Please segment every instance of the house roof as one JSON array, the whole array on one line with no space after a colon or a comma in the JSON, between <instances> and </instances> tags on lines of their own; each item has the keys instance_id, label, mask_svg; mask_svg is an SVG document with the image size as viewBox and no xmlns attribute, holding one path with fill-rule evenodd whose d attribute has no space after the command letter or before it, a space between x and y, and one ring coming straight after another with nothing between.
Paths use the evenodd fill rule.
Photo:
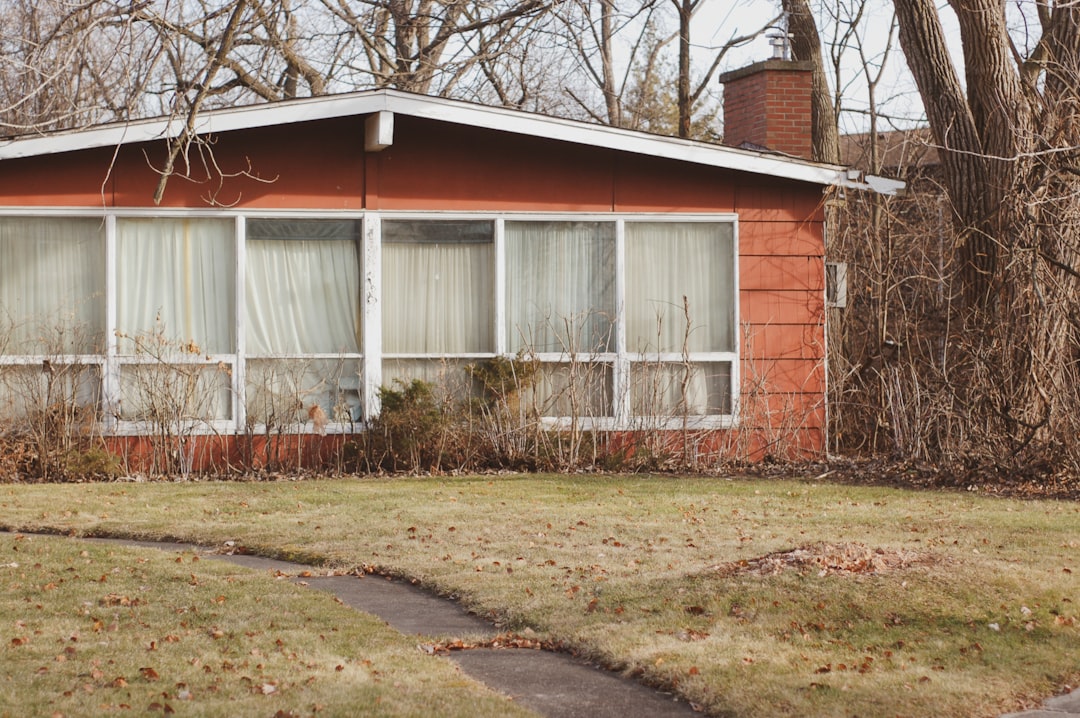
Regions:
<instances>
[{"instance_id":1,"label":"house roof","mask_svg":"<svg viewBox=\"0 0 1080 718\"><path fill-rule=\"evenodd\" d=\"M513 110L384 89L272 102L256 105L204 111L195 118L196 132L200 135L342 117L376 115L381 119L379 147L392 143L392 115L397 114L670 159L798 181L867 189L858 174L839 166L810 162L792 157L656 135ZM0 140L0 160L47 155L99 147L109 147L181 136L187 119L183 114Z\"/></svg>"}]
</instances>

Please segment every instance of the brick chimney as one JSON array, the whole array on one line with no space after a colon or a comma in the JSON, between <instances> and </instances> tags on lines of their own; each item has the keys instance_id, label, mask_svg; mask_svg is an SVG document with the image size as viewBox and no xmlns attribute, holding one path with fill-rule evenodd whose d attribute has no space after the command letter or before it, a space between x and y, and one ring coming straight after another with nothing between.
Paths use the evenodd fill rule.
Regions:
<instances>
[{"instance_id":1,"label":"brick chimney","mask_svg":"<svg viewBox=\"0 0 1080 718\"><path fill-rule=\"evenodd\" d=\"M811 116L812 86L812 63L778 59L769 59L721 75L719 79L724 86L724 124L723 143L728 146L770 150L809 160L812 154Z\"/></svg>"}]
</instances>

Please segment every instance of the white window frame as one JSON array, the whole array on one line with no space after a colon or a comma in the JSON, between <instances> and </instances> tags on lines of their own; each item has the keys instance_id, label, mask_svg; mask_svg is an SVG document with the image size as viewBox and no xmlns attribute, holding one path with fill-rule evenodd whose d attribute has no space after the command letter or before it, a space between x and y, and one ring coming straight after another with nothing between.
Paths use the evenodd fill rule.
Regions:
<instances>
[{"instance_id":1,"label":"white window frame","mask_svg":"<svg viewBox=\"0 0 1080 718\"><path fill-rule=\"evenodd\" d=\"M736 426L739 409L741 334L739 330L739 221L736 213L486 212L353 210L343 211L274 209L211 209L0 207L0 216L55 216L92 217L103 221L105 228L106 282L106 345L104 355L48 356L12 355L0 356L0 365L36 365L47 359L56 363L101 366L101 411L104 431L118 436L145 434L145 422L122 420L119 416L121 366L150 362L154 359L119 355L116 336L116 221L120 218L230 218L234 221L235 263L235 317L234 352L182 359L184 364L226 365L231 369L232 418L205 422L205 426L189 428L196 432L237 434L249 430L262 434L264 426L247 427L245 407L247 362L245 343L246 222L250 219L349 219L362 221L359 297L361 324L360 353L253 356L249 359L345 360L358 362L363 421L354 423L330 423L322 429L327 433L361 432L378 413L383 359L439 359L477 361L507 355L505 221L587 221L615 223L616 235L615 260L615 300L616 314L614 351L587 355L580 360L610 365L612 406L609 417L581 417L576 425L586 430L632 430L647 425L649 429L721 429ZM482 220L494 222L494 352L461 354L382 354L382 221L389 219L426 220ZM733 234L733 285L731 299L735 330L732 350L723 352L665 353L637 353L627 351L624 311L628 289L625 285L626 254L625 225L633 221L731 223ZM730 414L680 417L631 416L630 375L634 362L687 362L698 364L726 362L731 366ZM534 358L549 364L569 363L570 357L561 353L541 353ZM571 424L571 417L543 417L544 427L563 428ZM291 429L297 433L313 433L316 428L310 420Z\"/></svg>"},{"instance_id":2,"label":"white window frame","mask_svg":"<svg viewBox=\"0 0 1080 718\"><path fill-rule=\"evenodd\" d=\"M505 223L509 221L566 222L614 222L616 231L615 262L615 351L585 354L577 358L582 362L609 364L612 372L612 405L609 417L578 417L577 426L585 430L631 430L644 427L663 430L690 428L697 429L721 429L735 427L739 411L740 340L739 321L739 230L738 215L734 213L658 213L528 212L368 211L367 218L378 217L377 222L388 220L495 220L495 266L495 353L455 354L382 354L381 359L440 359L474 361L509 355L509 339L506 333L506 262ZM626 253L625 224L636 221L683 223L728 223L732 225L733 278L732 305L734 332L732 351L723 352L661 353L639 353L627 351L624 312L626 296L625 277ZM690 415L683 417L648 417L631 415L630 373L633 362L658 362L699 364L728 362L731 368L730 413L721 415ZM566 353L538 353L530 356L546 364L570 363L571 359ZM541 424L548 428L567 428L574 419L570 417L541 417ZM366 328L381 337L381 313L377 313L378 329L367 323ZM377 234L381 245L381 232L374 232L365 238L373 240ZM376 265L376 271L381 284L381 265Z\"/></svg>"}]
</instances>

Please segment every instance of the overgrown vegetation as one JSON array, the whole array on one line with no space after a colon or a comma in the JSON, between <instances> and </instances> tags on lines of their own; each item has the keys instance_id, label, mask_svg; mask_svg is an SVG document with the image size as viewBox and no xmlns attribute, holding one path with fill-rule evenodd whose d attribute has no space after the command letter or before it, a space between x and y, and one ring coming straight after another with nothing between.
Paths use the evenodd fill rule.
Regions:
<instances>
[{"instance_id":1,"label":"overgrown vegetation","mask_svg":"<svg viewBox=\"0 0 1080 718\"><path fill-rule=\"evenodd\" d=\"M921 473L947 475L949 483L1007 486L1031 481L1057 490L1076 489L1080 465L1075 438L1080 406L1073 398L1080 380L1075 359L1080 356L1075 317L1053 329L1062 348L1072 358L1054 369L1061 374L1053 382L1041 380L1032 342L1021 335L1032 330L1038 312L1014 319L1003 315L986 329L987 318L963 296L972 270L963 242L956 239L953 205L942 185L940 152L927 131L866 138L862 152L873 159L878 170L902 173L910 187L904 197L849 194L844 204L834 204L836 233L829 249L831 259L848 263L848 307L830 310L830 416L833 453L850 457L879 457ZM1022 395L1035 391L1045 392L1044 414L1026 417ZM1046 294L1046 302L1063 306L1072 300L1050 298L1067 289L1062 284ZM1026 312L1017 299L1010 310L1002 304L995 312ZM1012 259L1009 272L1025 271ZM1036 301L1037 287L1029 287L1029 300Z\"/></svg>"},{"instance_id":2,"label":"overgrown vegetation","mask_svg":"<svg viewBox=\"0 0 1080 718\"><path fill-rule=\"evenodd\" d=\"M85 481L126 477L185 479L195 476L271 478L309 474L462 473L481 471L718 471L736 464L761 460L801 458L818 454L806 432L816 430L822 407L803 405L800 394L786 397L769 390L769 379L749 354L741 367L763 373L743 378L740 398L729 397L730 376L723 365L716 377L706 376L712 365L695 363L684 350L682 361L637 361L630 375L634 419L613 430L612 365L569 347L560 361L542 362L527 351L455 365L450 360L436 381L397 379L379 389L380 414L364 425L359 417L359 362L350 359L260 358L248 359L242 397L233 396L233 366L204 353L194 341L174 340L159 319L153 331L116 337L123 345L116 380L102 382L103 364L79 364L57 353L37 366L19 356L0 367L0 481ZM694 416L703 411L710 414L734 413L735 430L720 430ZM696 411L688 397L709 382L722 387L722 397L699 398ZM236 433L229 420L242 404L245 419ZM686 306L685 344L694 328ZM102 397L102 387L112 384L116 396ZM747 336L743 346L752 347L755 338Z\"/></svg>"},{"instance_id":3,"label":"overgrown vegetation","mask_svg":"<svg viewBox=\"0 0 1080 718\"><path fill-rule=\"evenodd\" d=\"M1076 681L1080 633L1076 503L993 499L965 492L932 493L814 483L659 477L550 475L245 483L30 485L0 487L0 514L8 528L185 540L215 546L231 540L252 553L318 562L344 570L380 571L407 577L436 592L454 595L510 632L534 631L534 639L558 643L648 682L670 686L714 715L811 716L890 715L958 717L992 716L1034 705ZM217 656L222 645L197 631L202 625L222 627L235 608L237 652L266 651L266 677L284 680L268 616L287 621L297 614L290 586L217 583L206 562L171 564L174 575L162 574L167 557L150 564L103 558L95 550L92 564L64 563L51 574L46 560L8 552L0 559L5 585L21 583L5 615L30 623L57 597L122 595L155 598L136 608L90 606L91 613L141 637L131 669L103 670L106 680L121 675L141 690L138 667L152 666L162 675L160 690L175 691L156 661L166 654ZM40 657L1 672L30 680L42 664L56 677L85 659L117 660L122 644L95 645L116 634L94 632L75 604L74 618L59 618L57 630L79 622L80 642L59 644L43 621L23 629L5 623L0 657L19 656L10 638L27 636ZM125 621L134 612L156 627L157 612L197 604L199 614L159 616L169 630L138 629ZM309 597L301 613L352 630L322 602ZM218 671L180 679L200 687L219 677L223 686L255 673ZM285 636L285 652L331 667L341 659L309 657L307 645ZM62 665L52 661L69 644L80 654ZM342 650L329 643L309 650ZM178 622L193 621L188 635Z\"/></svg>"}]
</instances>

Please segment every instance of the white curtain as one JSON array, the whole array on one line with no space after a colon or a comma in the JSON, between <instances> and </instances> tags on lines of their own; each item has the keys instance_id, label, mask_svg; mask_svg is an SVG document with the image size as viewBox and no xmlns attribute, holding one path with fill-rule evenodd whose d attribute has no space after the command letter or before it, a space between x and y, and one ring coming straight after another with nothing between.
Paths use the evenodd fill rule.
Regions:
<instances>
[{"instance_id":1,"label":"white curtain","mask_svg":"<svg viewBox=\"0 0 1080 718\"><path fill-rule=\"evenodd\" d=\"M234 224L232 220L196 218L117 219L117 322L119 331L131 338L163 332L170 345L154 347L151 351L164 351L185 345L196 353L230 353L234 347L235 307L234 293L235 277ZM131 341L121 341L121 353L132 353L135 349Z\"/></svg>"},{"instance_id":2,"label":"white curtain","mask_svg":"<svg viewBox=\"0 0 1080 718\"><path fill-rule=\"evenodd\" d=\"M326 353L358 353L360 328L360 264L359 259L360 223L352 220L302 220L298 221L250 220L247 226L246 265L246 350L249 355Z\"/></svg>"},{"instance_id":3,"label":"white curtain","mask_svg":"<svg viewBox=\"0 0 1080 718\"><path fill-rule=\"evenodd\" d=\"M676 417L684 414L689 416L731 414L730 388L731 379L729 362L712 362L687 365L675 363L634 363L631 375L631 396L632 412L635 416Z\"/></svg>"},{"instance_id":4,"label":"white curtain","mask_svg":"<svg viewBox=\"0 0 1080 718\"><path fill-rule=\"evenodd\" d=\"M512 222L505 223L507 264L506 287L507 338L511 352L524 349L536 352L606 352L614 350L615 284L615 225L611 222Z\"/></svg>"},{"instance_id":5,"label":"white curtain","mask_svg":"<svg viewBox=\"0 0 1080 718\"><path fill-rule=\"evenodd\" d=\"M3 217L0 221L0 354L70 353L79 354L97 353L103 350L105 306L105 246L103 222L98 218L81 218Z\"/></svg>"},{"instance_id":6,"label":"white curtain","mask_svg":"<svg viewBox=\"0 0 1080 718\"><path fill-rule=\"evenodd\" d=\"M731 223L704 223L628 222L625 227L626 245L626 299L627 349L632 352L683 352L687 324L683 301L686 296L691 331L685 341L688 352L734 351L734 266L733 229Z\"/></svg>"},{"instance_id":7,"label":"white curtain","mask_svg":"<svg viewBox=\"0 0 1080 718\"><path fill-rule=\"evenodd\" d=\"M493 229L491 221L384 221L382 260L383 352L389 353L425 354L486 353L494 351L493 328L494 318L494 266Z\"/></svg>"},{"instance_id":8,"label":"white curtain","mask_svg":"<svg viewBox=\"0 0 1080 718\"><path fill-rule=\"evenodd\" d=\"M612 413L612 371L610 365L597 362L581 362L573 365L566 363L546 363L542 365L540 373L527 395L531 404L527 409L536 411L542 416L584 418L611 417Z\"/></svg>"},{"instance_id":9,"label":"white curtain","mask_svg":"<svg viewBox=\"0 0 1080 718\"><path fill-rule=\"evenodd\" d=\"M362 419L360 378L361 362L355 359L294 359L248 359L247 366L245 396L247 418L249 422L277 428L303 424L313 419L313 407L320 406L328 421L343 423L358 421Z\"/></svg>"}]
</instances>

